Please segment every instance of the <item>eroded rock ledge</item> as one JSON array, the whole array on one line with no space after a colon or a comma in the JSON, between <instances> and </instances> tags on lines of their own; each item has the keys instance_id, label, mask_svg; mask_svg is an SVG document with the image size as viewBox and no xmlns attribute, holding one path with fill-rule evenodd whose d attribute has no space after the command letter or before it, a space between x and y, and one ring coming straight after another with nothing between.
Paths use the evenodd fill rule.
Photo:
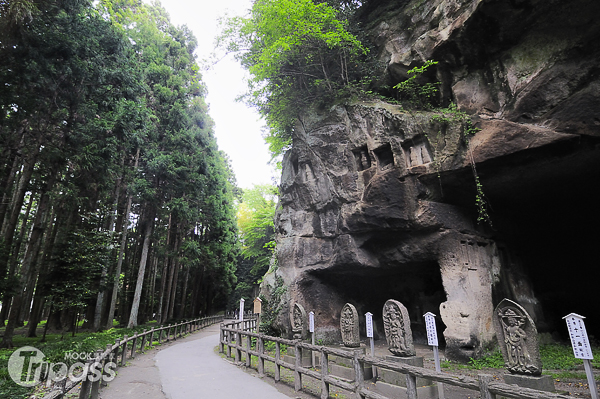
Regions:
<instances>
[{"instance_id":1,"label":"eroded rock ledge","mask_svg":"<svg viewBox=\"0 0 600 399\"><path fill-rule=\"evenodd\" d=\"M434 113L404 111L401 107L384 103L358 103L307 113L296 130L292 149L285 155L277 220L277 272L267 275L261 291L268 296L277 274L288 287L277 324L283 332L289 332L288 305L297 301L316 313L318 339L339 340L339 312L346 301L354 304L361 316L369 310L380 321L382 305L389 298L400 300L409 310L416 340L424 337L423 314L429 311L441 316L440 329L450 358L464 360L477 355L494 340L492 320L493 307L505 296L521 304L534 317L540 331L560 331L558 318L572 311L586 313L586 288L594 288L582 277L569 284L552 273L584 277L596 261L592 243L599 240L599 233L588 228L600 222L597 206L600 201L600 46L597 2L519 1L439 1L381 2L364 10L364 18L388 66L381 82L392 83L402 80L405 70L426 59L439 60L436 78L443 82L443 101L452 100L472 116L481 130L466 144L460 123L445 125L435 120ZM493 225L478 224L472 162L483 186L490 208ZM375 327L382 334L382 324Z\"/></svg>"}]
</instances>

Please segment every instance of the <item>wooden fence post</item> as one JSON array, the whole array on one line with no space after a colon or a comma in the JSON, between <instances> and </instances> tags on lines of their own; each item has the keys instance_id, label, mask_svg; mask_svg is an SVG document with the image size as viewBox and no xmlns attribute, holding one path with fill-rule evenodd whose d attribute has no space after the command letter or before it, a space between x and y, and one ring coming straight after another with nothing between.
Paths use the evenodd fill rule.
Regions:
<instances>
[{"instance_id":1,"label":"wooden fence post","mask_svg":"<svg viewBox=\"0 0 600 399\"><path fill-rule=\"evenodd\" d=\"M325 381L329 374L328 371L328 355L322 348L320 352L321 360L320 358L321 372L321 399L329 399L329 383Z\"/></svg>"},{"instance_id":2,"label":"wooden fence post","mask_svg":"<svg viewBox=\"0 0 600 399\"><path fill-rule=\"evenodd\" d=\"M227 331L227 358L230 359L231 357L231 351L232 337L232 333L231 331Z\"/></svg>"},{"instance_id":3,"label":"wooden fence post","mask_svg":"<svg viewBox=\"0 0 600 399\"><path fill-rule=\"evenodd\" d=\"M101 381L101 386L106 386L107 384L107 380L106 382L104 378L105 372L105 366L110 362L112 362L114 354L112 352L112 345L108 343L106 349L108 352L104 362Z\"/></svg>"},{"instance_id":4,"label":"wooden fence post","mask_svg":"<svg viewBox=\"0 0 600 399\"><path fill-rule=\"evenodd\" d=\"M102 372L97 380L92 381L91 386L91 399L99 399L99 391L102 378ZM97 350L95 361L91 364L90 369L90 374L93 374L95 379L96 375L97 374L93 373L93 369L99 370L98 369L99 366L101 371L103 368L103 362L100 361L100 357L102 354L102 350ZM86 378L90 379L91 375L86 376Z\"/></svg>"},{"instance_id":5,"label":"wooden fence post","mask_svg":"<svg viewBox=\"0 0 600 399\"><path fill-rule=\"evenodd\" d=\"M251 347L251 337L249 334L246 338L246 365L247 367L251 367L251 353L250 355Z\"/></svg>"},{"instance_id":6,"label":"wooden fence post","mask_svg":"<svg viewBox=\"0 0 600 399\"><path fill-rule=\"evenodd\" d=\"M144 352L147 340L147 337L148 333L146 329L143 330L142 341L140 347L140 352L142 353Z\"/></svg>"},{"instance_id":7,"label":"wooden fence post","mask_svg":"<svg viewBox=\"0 0 600 399\"><path fill-rule=\"evenodd\" d=\"M127 355L127 335L124 335L123 340L122 356L121 361L121 366L124 366L126 361Z\"/></svg>"},{"instance_id":8,"label":"wooden fence post","mask_svg":"<svg viewBox=\"0 0 600 399\"><path fill-rule=\"evenodd\" d=\"M358 353L354 352L353 362L355 374L356 393L355 397L358 399L363 399L366 397L362 394L362 390L364 387L364 364L358 358ZM409 399L416 399L416 395L414 398L411 398L409 393Z\"/></svg>"},{"instance_id":9,"label":"wooden fence post","mask_svg":"<svg viewBox=\"0 0 600 399\"><path fill-rule=\"evenodd\" d=\"M481 399L496 399L496 395L489 391L489 387L488 386L489 382L493 381L493 377L492 375L484 374L480 374L479 376L478 374L479 385L480 389Z\"/></svg>"},{"instance_id":10,"label":"wooden fence post","mask_svg":"<svg viewBox=\"0 0 600 399\"><path fill-rule=\"evenodd\" d=\"M242 338L241 331L236 332L236 336L235 343L236 341L235 349L235 361L237 364L237 362L241 361L241 349L243 344L242 342Z\"/></svg>"},{"instance_id":11,"label":"wooden fence post","mask_svg":"<svg viewBox=\"0 0 600 399\"><path fill-rule=\"evenodd\" d=\"M264 343L263 339L260 335L257 340L257 347L259 355L258 358L258 372L260 377L264 376L264 363L265 361L263 355L264 357Z\"/></svg>"},{"instance_id":12,"label":"wooden fence post","mask_svg":"<svg viewBox=\"0 0 600 399\"><path fill-rule=\"evenodd\" d=\"M295 345L295 356L294 379L294 388L296 392L300 391L302 387L302 375L299 370L299 369L302 365L302 349L298 346L298 342L296 342Z\"/></svg>"},{"instance_id":13,"label":"wooden fence post","mask_svg":"<svg viewBox=\"0 0 600 399\"><path fill-rule=\"evenodd\" d=\"M416 376L410 374L406 374L407 394L407 398L410 399L417 399L417 391L416 380Z\"/></svg>"},{"instance_id":14,"label":"wooden fence post","mask_svg":"<svg viewBox=\"0 0 600 399\"><path fill-rule=\"evenodd\" d=\"M280 342L276 341L275 365L275 371L274 380L279 383L281 376L281 367L279 363L281 359L281 351Z\"/></svg>"},{"instance_id":15,"label":"wooden fence post","mask_svg":"<svg viewBox=\"0 0 600 399\"><path fill-rule=\"evenodd\" d=\"M154 337L155 328L153 326L150 331L149 343L149 347L151 348L153 347Z\"/></svg>"},{"instance_id":16,"label":"wooden fence post","mask_svg":"<svg viewBox=\"0 0 600 399\"><path fill-rule=\"evenodd\" d=\"M224 351L224 344L225 332L223 329L223 324L220 325L219 340L219 353L223 353Z\"/></svg>"},{"instance_id":17,"label":"wooden fence post","mask_svg":"<svg viewBox=\"0 0 600 399\"><path fill-rule=\"evenodd\" d=\"M117 339L115 342L115 346L116 346L114 354L114 360L115 364L118 364L118 358L120 350L120 339Z\"/></svg>"},{"instance_id":18,"label":"wooden fence post","mask_svg":"<svg viewBox=\"0 0 600 399\"><path fill-rule=\"evenodd\" d=\"M133 337L133 339L131 351L131 358L134 359L135 359L138 334L135 334Z\"/></svg>"}]
</instances>

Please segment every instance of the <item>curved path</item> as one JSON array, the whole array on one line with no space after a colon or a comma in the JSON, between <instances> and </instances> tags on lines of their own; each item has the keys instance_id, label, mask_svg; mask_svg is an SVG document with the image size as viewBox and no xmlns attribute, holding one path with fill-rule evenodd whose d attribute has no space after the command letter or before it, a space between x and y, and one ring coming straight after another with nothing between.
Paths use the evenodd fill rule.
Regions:
<instances>
[{"instance_id":1,"label":"curved path","mask_svg":"<svg viewBox=\"0 0 600 399\"><path fill-rule=\"evenodd\" d=\"M236 366L225 360L214 350L219 341L219 325L215 324L189 336L161 346L142 355L138 354L135 359L130 361L127 367L119 368L117 377L102 390L100 395L102 399L142 398L147 399L186 399L190 398L209 399L290 399L287 395L280 392L274 387L266 382L243 371Z\"/></svg>"}]
</instances>

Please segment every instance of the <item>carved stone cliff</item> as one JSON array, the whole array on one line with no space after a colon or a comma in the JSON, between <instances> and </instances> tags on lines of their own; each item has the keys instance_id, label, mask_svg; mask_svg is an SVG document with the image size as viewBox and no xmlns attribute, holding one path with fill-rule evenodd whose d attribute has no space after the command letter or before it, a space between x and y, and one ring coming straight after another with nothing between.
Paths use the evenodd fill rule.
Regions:
<instances>
[{"instance_id":1,"label":"carved stone cliff","mask_svg":"<svg viewBox=\"0 0 600 399\"><path fill-rule=\"evenodd\" d=\"M268 296L276 284L275 275L282 277L287 289L276 326L289 334L289 306L296 301L316 314L317 338L339 340L339 313L346 301L356 306L362 322L367 311L374 313L376 333L382 338L381 311L386 299L398 299L408 308L417 342L425 336L423 316L428 310L440 316L438 325L445 341L447 357L464 360L480 354L494 339L492 320L494 306L506 297L520 303L532 315L541 331L560 331L560 317L572 312L589 315L593 310L586 304L594 291L590 271L598 263L594 248L600 238L597 227L600 220L600 90L600 4L596 0L564 2L550 0L474 1L370 1L360 14L387 67L379 85L390 87L406 78L406 71L430 58L439 62L431 80L442 82L441 103L455 102L482 129L466 142L461 124L436 121L434 112L409 112L385 102L355 103L307 113L296 128L292 149L285 155L277 217L277 270L267 275L261 291ZM493 224L477 224L475 173L481 182Z\"/></svg>"}]
</instances>

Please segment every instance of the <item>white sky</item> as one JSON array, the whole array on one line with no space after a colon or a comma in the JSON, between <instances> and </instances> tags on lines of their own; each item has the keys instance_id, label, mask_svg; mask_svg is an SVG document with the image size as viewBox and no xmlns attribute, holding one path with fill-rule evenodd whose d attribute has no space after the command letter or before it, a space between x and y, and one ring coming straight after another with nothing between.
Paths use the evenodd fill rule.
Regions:
<instances>
[{"instance_id":1,"label":"white sky","mask_svg":"<svg viewBox=\"0 0 600 399\"><path fill-rule=\"evenodd\" d=\"M207 101L210 107L209 115L215 120L215 132L219 148L228 154L239 186L243 188L251 188L253 184L270 184L279 182L279 175L268 163L270 159L268 148L262 137L264 123L256 112L240 102L236 102L235 98L246 92L245 72L232 56L228 56L208 71L202 72L204 82L208 89ZM245 15L251 6L251 0L218 0L214 1L200 0L159 0L169 14L172 22L175 26L186 25L193 31L198 41L197 55L199 61L208 58L214 49L214 38L217 33L217 18L227 13L231 15Z\"/></svg>"}]
</instances>

